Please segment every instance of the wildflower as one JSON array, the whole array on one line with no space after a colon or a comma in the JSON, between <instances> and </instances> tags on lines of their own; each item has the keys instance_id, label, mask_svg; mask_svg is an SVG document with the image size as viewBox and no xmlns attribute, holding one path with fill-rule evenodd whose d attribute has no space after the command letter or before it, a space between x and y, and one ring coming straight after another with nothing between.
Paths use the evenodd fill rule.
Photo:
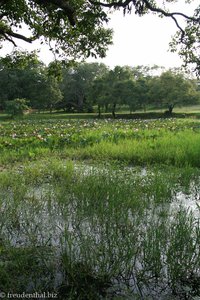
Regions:
<instances>
[{"instance_id":1,"label":"wildflower","mask_svg":"<svg viewBox=\"0 0 200 300\"><path fill-rule=\"evenodd\" d=\"M43 140L43 137L41 135L37 135L37 137L39 140Z\"/></svg>"}]
</instances>

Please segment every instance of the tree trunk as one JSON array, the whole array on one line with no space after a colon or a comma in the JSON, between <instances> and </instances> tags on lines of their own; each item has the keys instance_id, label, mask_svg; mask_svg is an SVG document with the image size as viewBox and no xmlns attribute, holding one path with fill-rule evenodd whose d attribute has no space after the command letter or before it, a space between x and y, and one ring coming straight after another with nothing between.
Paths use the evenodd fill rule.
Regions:
<instances>
[{"instance_id":1,"label":"tree trunk","mask_svg":"<svg viewBox=\"0 0 200 300\"><path fill-rule=\"evenodd\" d=\"M52 114L52 108L53 110L52 104L50 104L50 114Z\"/></svg>"},{"instance_id":2,"label":"tree trunk","mask_svg":"<svg viewBox=\"0 0 200 300\"><path fill-rule=\"evenodd\" d=\"M168 105L169 115L172 115L173 107L174 109L174 104L170 104Z\"/></svg>"},{"instance_id":3,"label":"tree trunk","mask_svg":"<svg viewBox=\"0 0 200 300\"><path fill-rule=\"evenodd\" d=\"M101 115L101 107L102 106L98 105L98 116L100 119Z\"/></svg>"},{"instance_id":4,"label":"tree trunk","mask_svg":"<svg viewBox=\"0 0 200 300\"><path fill-rule=\"evenodd\" d=\"M82 96L81 94L78 98L78 102L77 105L79 114L80 113L83 111L84 96L85 95Z\"/></svg>"},{"instance_id":5,"label":"tree trunk","mask_svg":"<svg viewBox=\"0 0 200 300\"><path fill-rule=\"evenodd\" d=\"M109 112L108 111L108 104L105 104L105 113Z\"/></svg>"},{"instance_id":6,"label":"tree trunk","mask_svg":"<svg viewBox=\"0 0 200 300\"><path fill-rule=\"evenodd\" d=\"M112 115L114 119L116 116L115 111L116 107L116 103L113 104Z\"/></svg>"}]
</instances>

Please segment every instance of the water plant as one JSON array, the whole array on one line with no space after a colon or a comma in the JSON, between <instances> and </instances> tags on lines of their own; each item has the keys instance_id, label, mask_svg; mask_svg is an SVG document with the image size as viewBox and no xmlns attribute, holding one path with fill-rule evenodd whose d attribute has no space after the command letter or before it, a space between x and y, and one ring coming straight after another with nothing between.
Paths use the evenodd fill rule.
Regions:
<instances>
[{"instance_id":1,"label":"water plant","mask_svg":"<svg viewBox=\"0 0 200 300\"><path fill-rule=\"evenodd\" d=\"M144 121L136 120L61 120L30 120L2 122L0 129L1 154L0 193L0 290L5 293L14 292L41 292L48 291L56 293L60 299L165 299L165 295L171 299L191 299L196 297L200 294L199 275L200 264L199 197L200 178L199 165L199 122L191 120L158 120Z\"/></svg>"},{"instance_id":2,"label":"water plant","mask_svg":"<svg viewBox=\"0 0 200 300\"><path fill-rule=\"evenodd\" d=\"M198 272L200 265L199 241L200 237L199 228L199 217L193 215L189 208L182 205L181 199L177 197L186 181L192 194L192 183L185 170L168 167L161 171L158 167L145 169L118 166L106 165L86 165L53 158L52 163L43 160L28 163L20 168L16 167L11 171L3 171L0 176L1 192L1 209L2 217L0 222L1 234L1 263L0 276L5 279L1 281L1 290L6 292L23 290L27 291L50 290L59 294L62 299L106 299L130 294L141 299L148 296L154 299L161 299L163 288L171 295L175 293L181 294L180 287L184 287L190 295L198 295L199 287L192 278L198 278ZM199 178L199 171L193 169L193 177ZM171 208L177 202L176 210ZM33 266L28 269L29 264Z\"/></svg>"}]
</instances>

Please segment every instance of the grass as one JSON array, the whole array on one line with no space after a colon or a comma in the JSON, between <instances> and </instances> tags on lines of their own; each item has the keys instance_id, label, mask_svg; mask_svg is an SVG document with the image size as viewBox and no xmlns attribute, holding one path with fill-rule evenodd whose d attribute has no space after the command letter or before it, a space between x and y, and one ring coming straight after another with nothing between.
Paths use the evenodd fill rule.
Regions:
<instances>
[{"instance_id":1,"label":"grass","mask_svg":"<svg viewBox=\"0 0 200 300\"><path fill-rule=\"evenodd\" d=\"M0 161L2 165L17 161L32 160L49 155L55 155L61 157L68 157L76 159L111 160L125 161L127 163L143 165L150 164L161 164L182 166L187 165L199 167L200 163L199 156L200 147L199 132L200 126L199 121L191 120L177 120L173 119L161 120L115 120L110 119L106 120L43 120L26 120L3 123L0 127L0 150L1 154Z\"/></svg>"},{"instance_id":2,"label":"grass","mask_svg":"<svg viewBox=\"0 0 200 300\"><path fill-rule=\"evenodd\" d=\"M20 169L2 172L0 180L2 199L6 204L3 208L3 217L1 221L2 236L1 261L9 261L0 271L1 276L6 272L7 276L1 284L1 290L8 292L12 289L16 291L26 290L28 281L33 280L32 292L40 290L47 286L53 289L54 283L58 270L58 265L62 273L62 279L56 287L56 292L64 299L98 299L102 296L110 297L116 294L119 287L116 282L121 282L121 295L130 287L133 276L138 283L132 283L130 292L134 295L139 297L148 287L149 293L158 280L161 287L167 280L171 289L175 290L179 288L179 283L198 273L199 263L199 225L192 215L183 207L178 208L177 213L170 212L169 208L176 195L182 188L181 176L190 181L181 171L171 167L166 169L162 172L156 168L148 170L145 177L141 177L138 169L129 169L110 166L91 166L75 165L71 162L54 159L51 163L47 161L40 161L29 164ZM199 170L188 169L187 173L196 171L195 179L199 178ZM38 281L38 266L41 271ZM18 246L15 251L14 245Z\"/></svg>"},{"instance_id":3,"label":"grass","mask_svg":"<svg viewBox=\"0 0 200 300\"><path fill-rule=\"evenodd\" d=\"M47 120L66 120L79 119L77 120L84 119L86 120L91 119L98 119L98 111L97 107L94 107L94 113L65 113L61 111L55 111L51 114L47 111L40 112L36 112L29 114L24 115L24 120L42 120L40 119ZM120 118L129 119L136 119L167 118L164 114L166 108L157 109L149 107L146 111L140 109L130 114L128 106L117 107L116 116L119 120ZM175 107L173 111L173 117L178 118L195 118L200 119L200 105L189 105L191 106ZM10 120L9 115L1 112L0 115L0 122L3 121ZM101 118L105 119L112 118L112 114L110 110L110 112L101 114Z\"/></svg>"},{"instance_id":4,"label":"grass","mask_svg":"<svg viewBox=\"0 0 200 300\"><path fill-rule=\"evenodd\" d=\"M200 141L199 134L199 121L191 119L133 120L98 120L26 119L2 122L0 128L0 160L1 164L0 185L0 291L6 293L31 293L48 291L57 295L58 299L80 299L84 300L109 299L165 299L166 295L171 299L195 299L200 293L199 275L200 263L200 224L198 199L200 183L199 160Z\"/></svg>"},{"instance_id":5,"label":"grass","mask_svg":"<svg viewBox=\"0 0 200 300\"><path fill-rule=\"evenodd\" d=\"M151 137L147 136L143 138L135 139L126 139L120 140L115 143L110 141L103 141L97 144L83 148L79 148L74 151L66 150L66 153L72 156L79 157L79 159L103 159L125 161L134 165L159 164L163 164L181 166L189 165L199 167L200 163L199 152L200 154L200 135L189 130L177 134L169 133L164 134L157 137Z\"/></svg>"}]
</instances>

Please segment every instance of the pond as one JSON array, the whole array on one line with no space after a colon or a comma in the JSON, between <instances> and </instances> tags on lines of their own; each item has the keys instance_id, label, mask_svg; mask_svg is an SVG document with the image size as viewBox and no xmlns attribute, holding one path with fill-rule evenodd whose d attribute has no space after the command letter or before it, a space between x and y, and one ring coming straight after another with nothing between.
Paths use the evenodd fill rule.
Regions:
<instances>
[{"instance_id":1,"label":"pond","mask_svg":"<svg viewBox=\"0 0 200 300\"><path fill-rule=\"evenodd\" d=\"M30 292L39 291L56 291L61 299L196 299L200 291L199 277L200 263L200 246L199 205L200 175L198 169L190 168L179 169L171 167L138 167L119 165L97 165L76 163L63 160L51 162L51 168L47 165L31 164L23 168L19 168L12 172L2 172L1 179L1 189L0 208L1 212L0 227L0 239L1 243L0 254L0 290L7 292L12 290L16 292L26 291Z\"/></svg>"}]
</instances>

